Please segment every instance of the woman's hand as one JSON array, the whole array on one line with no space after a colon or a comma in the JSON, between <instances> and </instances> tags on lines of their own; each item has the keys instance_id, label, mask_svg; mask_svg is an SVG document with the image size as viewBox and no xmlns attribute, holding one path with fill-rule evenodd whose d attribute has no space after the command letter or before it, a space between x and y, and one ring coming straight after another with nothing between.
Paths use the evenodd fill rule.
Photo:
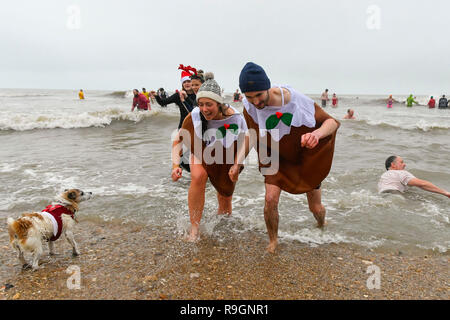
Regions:
<instances>
[{"instance_id":1,"label":"woman's hand","mask_svg":"<svg viewBox=\"0 0 450 320\"><path fill-rule=\"evenodd\" d=\"M177 90L178 93L180 98L181 102L184 102L187 97L187 92L183 90L179 91Z\"/></svg>"},{"instance_id":2,"label":"woman's hand","mask_svg":"<svg viewBox=\"0 0 450 320\"><path fill-rule=\"evenodd\" d=\"M238 181L238 177L240 172L240 165L238 164L234 164L229 170L229 175L230 179L232 182L236 182Z\"/></svg>"},{"instance_id":3,"label":"woman's hand","mask_svg":"<svg viewBox=\"0 0 450 320\"><path fill-rule=\"evenodd\" d=\"M178 179L182 177L182 168L178 167L176 167L172 169L172 173L171 176L173 181L177 181Z\"/></svg>"}]
</instances>

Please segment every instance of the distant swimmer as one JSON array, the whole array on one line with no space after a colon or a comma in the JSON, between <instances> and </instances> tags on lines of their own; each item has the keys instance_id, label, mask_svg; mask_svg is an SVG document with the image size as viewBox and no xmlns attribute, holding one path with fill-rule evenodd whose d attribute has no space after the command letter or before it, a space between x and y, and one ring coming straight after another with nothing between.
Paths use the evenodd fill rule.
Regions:
<instances>
[{"instance_id":1,"label":"distant swimmer","mask_svg":"<svg viewBox=\"0 0 450 320\"><path fill-rule=\"evenodd\" d=\"M431 108L435 108L436 101L435 100L433 97L432 95L428 103L428 106L431 110Z\"/></svg>"},{"instance_id":2,"label":"distant swimmer","mask_svg":"<svg viewBox=\"0 0 450 320\"><path fill-rule=\"evenodd\" d=\"M387 101L387 108L392 108L393 106L394 99L393 99L392 95L390 95Z\"/></svg>"},{"instance_id":3,"label":"distant swimmer","mask_svg":"<svg viewBox=\"0 0 450 320\"><path fill-rule=\"evenodd\" d=\"M450 198L450 193L436 186L430 182L425 180L419 179L404 169L405 169L406 165L403 160L400 156L391 156L385 160L385 167L387 171L380 178L378 185L378 189L379 193L394 191L398 191L403 193L408 190L408 186L414 186L430 192L438 193Z\"/></svg>"},{"instance_id":4,"label":"distant swimmer","mask_svg":"<svg viewBox=\"0 0 450 320\"><path fill-rule=\"evenodd\" d=\"M337 107L338 101L338 97L337 99L336 93L333 93L332 100L332 107Z\"/></svg>"},{"instance_id":5,"label":"distant swimmer","mask_svg":"<svg viewBox=\"0 0 450 320\"><path fill-rule=\"evenodd\" d=\"M146 96L147 100L149 101L148 104L148 109L150 112L151 108L150 97L150 93L145 90L147 89L143 88L142 89L142 94Z\"/></svg>"},{"instance_id":6,"label":"distant swimmer","mask_svg":"<svg viewBox=\"0 0 450 320\"><path fill-rule=\"evenodd\" d=\"M322 94L321 96L322 108L325 108L327 103L328 100L329 102L328 93L328 89L325 89L325 90Z\"/></svg>"},{"instance_id":7,"label":"distant swimmer","mask_svg":"<svg viewBox=\"0 0 450 320\"><path fill-rule=\"evenodd\" d=\"M142 88L142 94L144 94L147 98L148 100L149 98L149 92L147 92L145 88Z\"/></svg>"},{"instance_id":8,"label":"distant swimmer","mask_svg":"<svg viewBox=\"0 0 450 320\"><path fill-rule=\"evenodd\" d=\"M79 99L81 100L85 99L83 90L81 88L78 94L79 95Z\"/></svg>"},{"instance_id":9,"label":"distant swimmer","mask_svg":"<svg viewBox=\"0 0 450 320\"><path fill-rule=\"evenodd\" d=\"M233 100L234 102L238 102L241 101L241 93L240 95L239 90L238 88L234 94Z\"/></svg>"},{"instance_id":10,"label":"distant swimmer","mask_svg":"<svg viewBox=\"0 0 450 320\"><path fill-rule=\"evenodd\" d=\"M438 108L441 109L446 109L448 106L448 101L445 96L444 94L441 99L440 97Z\"/></svg>"},{"instance_id":11,"label":"distant swimmer","mask_svg":"<svg viewBox=\"0 0 450 320\"><path fill-rule=\"evenodd\" d=\"M348 108L347 113L344 117L344 119L357 119L354 116L354 111L353 109L349 109Z\"/></svg>"},{"instance_id":12,"label":"distant swimmer","mask_svg":"<svg viewBox=\"0 0 450 320\"><path fill-rule=\"evenodd\" d=\"M133 99L132 107L131 111L133 112L136 107L137 107L138 110L148 110L149 101L148 100L146 96L138 91L139 90L135 89L133 91L134 98Z\"/></svg>"},{"instance_id":13,"label":"distant swimmer","mask_svg":"<svg viewBox=\"0 0 450 320\"><path fill-rule=\"evenodd\" d=\"M168 95L166 91L165 92L164 88L159 88L155 95L156 97L156 94L159 98L163 99L167 99Z\"/></svg>"},{"instance_id":14,"label":"distant swimmer","mask_svg":"<svg viewBox=\"0 0 450 320\"><path fill-rule=\"evenodd\" d=\"M412 107L413 105L413 103L418 104L418 102L416 102L412 94L407 98L406 103L407 101L407 107Z\"/></svg>"}]
</instances>

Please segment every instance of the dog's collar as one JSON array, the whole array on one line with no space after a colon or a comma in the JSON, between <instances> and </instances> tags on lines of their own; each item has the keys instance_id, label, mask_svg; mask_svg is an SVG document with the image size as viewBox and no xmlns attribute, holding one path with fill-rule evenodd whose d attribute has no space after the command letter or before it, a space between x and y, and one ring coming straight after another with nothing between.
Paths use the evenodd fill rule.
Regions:
<instances>
[{"instance_id":1,"label":"dog's collar","mask_svg":"<svg viewBox=\"0 0 450 320\"><path fill-rule=\"evenodd\" d=\"M57 200L50 205L55 206L57 205L62 206L68 210L67 205L71 205L73 204L64 200L57 199ZM75 214L77 210L72 206L73 210L73 214Z\"/></svg>"}]
</instances>

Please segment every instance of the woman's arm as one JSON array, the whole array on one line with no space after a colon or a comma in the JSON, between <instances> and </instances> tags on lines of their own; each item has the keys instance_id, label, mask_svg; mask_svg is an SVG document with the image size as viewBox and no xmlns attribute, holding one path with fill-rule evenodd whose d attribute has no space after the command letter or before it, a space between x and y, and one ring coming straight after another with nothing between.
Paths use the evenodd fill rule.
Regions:
<instances>
[{"instance_id":1,"label":"woman's arm","mask_svg":"<svg viewBox=\"0 0 450 320\"><path fill-rule=\"evenodd\" d=\"M179 133L178 133L174 140L172 144L172 171L171 176L173 181L177 181L182 175L182 169L180 166L181 160L182 146L181 139Z\"/></svg>"},{"instance_id":2,"label":"woman's arm","mask_svg":"<svg viewBox=\"0 0 450 320\"><path fill-rule=\"evenodd\" d=\"M179 93L175 92L174 94L167 98L165 99L158 96L160 95L156 95L155 97L158 103L161 107L165 107L169 104L174 103L179 103L180 101L180 97Z\"/></svg>"}]
</instances>

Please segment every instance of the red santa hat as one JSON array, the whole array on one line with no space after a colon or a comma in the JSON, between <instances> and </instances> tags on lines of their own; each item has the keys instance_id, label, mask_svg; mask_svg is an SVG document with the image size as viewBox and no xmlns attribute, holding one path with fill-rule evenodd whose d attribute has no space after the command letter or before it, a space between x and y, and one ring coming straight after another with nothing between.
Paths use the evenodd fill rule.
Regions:
<instances>
[{"instance_id":1,"label":"red santa hat","mask_svg":"<svg viewBox=\"0 0 450 320\"><path fill-rule=\"evenodd\" d=\"M181 77L181 83L187 81L192 79L190 78L193 74L197 75L197 73L196 69L190 66L186 66L186 67L181 64L180 64L179 68L177 68L182 70Z\"/></svg>"},{"instance_id":2,"label":"red santa hat","mask_svg":"<svg viewBox=\"0 0 450 320\"><path fill-rule=\"evenodd\" d=\"M181 83L185 83L184 82L192 79L190 77L191 75L190 73L186 71L182 71L181 76Z\"/></svg>"}]
</instances>

